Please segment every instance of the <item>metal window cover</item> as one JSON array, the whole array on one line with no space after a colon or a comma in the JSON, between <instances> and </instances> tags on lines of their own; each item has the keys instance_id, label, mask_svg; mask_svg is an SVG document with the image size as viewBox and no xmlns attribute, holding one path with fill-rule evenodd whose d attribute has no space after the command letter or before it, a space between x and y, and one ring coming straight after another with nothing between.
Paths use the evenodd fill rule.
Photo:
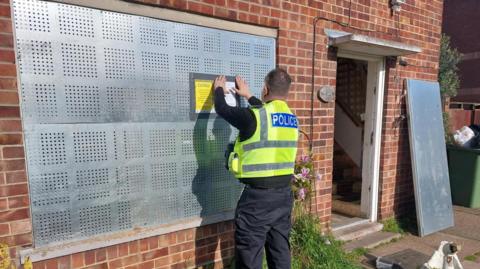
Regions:
<instances>
[{"instance_id":1,"label":"metal window cover","mask_svg":"<svg viewBox=\"0 0 480 269\"><path fill-rule=\"evenodd\" d=\"M13 0L13 6L22 118L24 128L34 241L36 249L22 250L22 257L28 255L33 261L46 259L114 244L230 219L243 186L224 167L224 151L228 143L234 140L238 132L221 118L214 115L192 121L190 117L191 99L189 87L189 73L194 72L231 75L241 74L249 81L254 94L259 96L265 73L275 67L275 39L150 18L76 6L36 0ZM127 241L122 235L130 235ZM78 245L83 240L88 243Z\"/></svg>"},{"instance_id":2,"label":"metal window cover","mask_svg":"<svg viewBox=\"0 0 480 269\"><path fill-rule=\"evenodd\" d=\"M331 46L336 47L344 51L353 52L364 54L383 56L401 56L418 53L422 51L419 47L402 43L363 35L331 30L325 30L326 33L329 39L328 44Z\"/></svg>"},{"instance_id":3,"label":"metal window cover","mask_svg":"<svg viewBox=\"0 0 480 269\"><path fill-rule=\"evenodd\" d=\"M454 222L452 204L447 158L446 145L444 137L444 131L441 104L440 90L438 82L433 82L410 79L407 79L407 101L408 123L409 139L416 206L418 227L420 236L424 236L453 226Z\"/></svg>"}]
</instances>

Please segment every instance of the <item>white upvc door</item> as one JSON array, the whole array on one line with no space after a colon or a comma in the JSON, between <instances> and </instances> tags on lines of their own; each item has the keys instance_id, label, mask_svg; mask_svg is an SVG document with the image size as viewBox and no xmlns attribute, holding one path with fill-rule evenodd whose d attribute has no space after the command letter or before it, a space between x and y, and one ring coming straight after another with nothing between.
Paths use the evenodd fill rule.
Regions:
<instances>
[{"instance_id":1,"label":"white upvc door","mask_svg":"<svg viewBox=\"0 0 480 269\"><path fill-rule=\"evenodd\" d=\"M362 180L361 203L361 212L372 222L376 222L378 217L379 177L380 179L380 156L382 129L384 95L385 71L385 58L375 56L339 51L338 57L354 59L368 61L367 87L366 92L366 105L364 131L362 161Z\"/></svg>"}]
</instances>

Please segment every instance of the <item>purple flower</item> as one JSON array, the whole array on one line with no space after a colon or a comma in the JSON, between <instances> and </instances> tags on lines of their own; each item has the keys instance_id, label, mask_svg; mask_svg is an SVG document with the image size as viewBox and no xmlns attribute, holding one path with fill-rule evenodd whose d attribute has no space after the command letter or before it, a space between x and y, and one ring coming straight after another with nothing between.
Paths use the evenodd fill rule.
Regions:
<instances>
[{"instance_id":1,"label":"purple flower","mask_svg":"<svg viewBox=\"0 0 480 269\"><path fill-rule=\"evenodd\" d=\"M317 171L316 176L316 180L321 180L323 176L319 173Z\"/></svg>"},{"instance_id":2,"label":"purple flower","mask_svg":"<svg viewBox=\"0 0 480 269\"><path fill-rule=\"evenodd\" d=\"M293 175L291 181L292 183L296 183L297 182L297 178L296 175Z\"/></svg>"},{"instance_id":3,"label":"purple flower","mask_svg":"<svg viewBox=\"0 0 480 269\"><path fill-rule=\"evenodd\" d=\"M305 168L305 167L301 169L301 175L303 178L307 178L308 177L310 173L310 169L309 168Z\"/></svg>"},{"instance_id":4,"label":"purple flower","mask_svg":"<svg viewBox=\"0 0 480 269\"><path fill-rule=\"evenodd\" d=\"M300 188L297 193L297 197L301 200L304 200L306 196L306 192L305 188Z\"/></svg>"},{"instance_id":5,"label":"purple flower","mask_svg":"<svg viewBox=\"0 0 480 269\"><path fill-rule=\"evenodd\" d=\"M303 163L308 163L310 161L310 157L307 155L303 155L300 157L300 161Z\"/></svg>"}]
</instances>

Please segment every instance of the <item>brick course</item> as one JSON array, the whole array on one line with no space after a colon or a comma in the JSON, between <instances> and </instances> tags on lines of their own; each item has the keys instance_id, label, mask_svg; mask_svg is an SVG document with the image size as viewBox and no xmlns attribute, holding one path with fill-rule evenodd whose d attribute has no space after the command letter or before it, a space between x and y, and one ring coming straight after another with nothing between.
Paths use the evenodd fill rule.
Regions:
<instances>
[{"instance_id":1,"label":"brick course","mask_svg":"<svg viewBox=\"0 0 480 269\"><path fill-rule=\"evenodd\" d=\"M10 253L12 257L17 257L16 248L23 246L30 246L32 243L32 229L30 219L28 192L28 187L25 174L25 162L23 152L23 137L21 125L16 73L15 56L13 45L12 22L10 18L10 10L9 1L2 1L0 4L0 243L5 243L11 247Z\"/></svg>"},{"instance_id":2,"label":"brick course","mask_svg":"<svg viewBox=\"0 0 480 269\"><path fill-rule=\"evenodd\" d=\"M299 117L302 129L309 134L313 28L312 23L314 16L321 16L367 30L355 30L322 19L317 25L316 67L315 90L322 85L336 86L336 58L333 52L326 49L327 39L323 31L327 28L347 31L416 45L422 48L422 53L407 57L409 63L415 66L398 67L393 63L388 63L386 73L380 180L379 218L385 218L411 210L413 199L409 148L406 122L394 123L399 116L406 113L402 87L404 78L437 80L438 55L443 3L441 0L408 0L402 7L399 18L393 16L386 0L328 0L324 1L304 0L291 1L271 0L242 1L228 0L206 0L202 1L180 0L131 0L127 2L170 8L245 23L277 28L279 32L277 43L277 63L288 70L294 81L289 99L291 106ZM13 37L9 1L0 0L0 243L7 243L11 248L11 257L18 257L17 249L32 246L32 230L29 213L28 185L26 179L22 129L19 111L15 58L13 54ZM231 221L153 237L113 246L34 263L34 268L184 268L211 262L213 268L223 268L224 260L228 261L233 254L233 226ZM324 104L315 99L314 108L314 120L313 149L315 165L323 179L316 182L316 195L312 207L328 229L331 211L334 103ZM302 137L301 152L309 148L306 138Z\"/></svg>"}]
</instances>

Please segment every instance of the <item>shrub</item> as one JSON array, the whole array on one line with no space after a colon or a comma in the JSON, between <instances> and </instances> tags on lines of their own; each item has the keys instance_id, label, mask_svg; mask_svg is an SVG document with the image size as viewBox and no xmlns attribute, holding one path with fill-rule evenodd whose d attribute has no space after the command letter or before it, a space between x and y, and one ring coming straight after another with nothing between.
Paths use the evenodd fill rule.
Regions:
<instances>
[{"instance_id":1,"label":"shrub","mask_svg":"<svg viewBox=\"0 0 480 269\"><path fill-rule=\"evenodd\" d=\"M461 54L456 49L451 47L450 42L450 38L446 35L442 33L440 50L439 69L438 78L440 86L440 91L442 99L443 108L445 108L445 104L448 99L457 95L457 91L459 87L460 83L460 79L458 73L458 68L457 66L461 59ZM448 113L443 113L444 130L446 143L449 144L453 143L453 139L451 134L450 125L450 118Z\"/></svg>"}]
</instances>

